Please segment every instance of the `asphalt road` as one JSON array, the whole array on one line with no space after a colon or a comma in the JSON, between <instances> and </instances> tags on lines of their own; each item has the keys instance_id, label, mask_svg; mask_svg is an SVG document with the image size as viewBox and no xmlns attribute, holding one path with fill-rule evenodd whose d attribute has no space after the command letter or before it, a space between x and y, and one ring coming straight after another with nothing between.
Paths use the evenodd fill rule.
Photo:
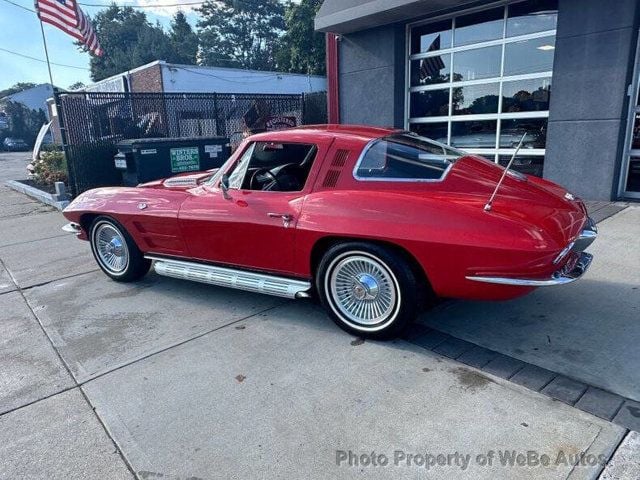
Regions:
<instances>
[{"instance_id":1,"label":"asphalt road","mask_svg":"<svg viewBox=\"0 0 640 480\"><path fill-rule=\"evenodd\" d=\"M575 465L570 456L580 453L608 458L627 434L623 428L532 391L405 342L362 342L342 332L310 301L290 301L148 275L141 283L125 285L112 282L97 270L87 244L61 232L62 215L0 185L0 431L0 479L172 478L425 478L592 478L601 471L598 465ZM583 299L603 289L596 269L592 278L583 281L587 292L568 290L555 294L554 302L568 302L588 316L590 304ZM533 452L551 457L550 465L510 466L504 452ZM0 176L15 178L27 162L21 156L0 154ZM449 315L445 305L433 319L449 317L451 324L460 329L472 306L453 306L461 312ZM635 443L627 437L616 467L620 472L637 456ZM519 307L512 323L531 321L532 313ZM479 313L477 323L493 318Z\"/></svg>"}]
</instances>

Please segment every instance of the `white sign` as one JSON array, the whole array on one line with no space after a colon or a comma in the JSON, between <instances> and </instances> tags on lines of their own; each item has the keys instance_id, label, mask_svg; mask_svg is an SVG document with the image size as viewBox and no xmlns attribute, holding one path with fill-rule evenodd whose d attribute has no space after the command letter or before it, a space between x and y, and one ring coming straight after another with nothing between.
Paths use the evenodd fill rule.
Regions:
<instances>
[{"instance_id":1,"label":"white sign","mask_svg":"<svg viewBox=\"0 0 640 480\"><path fill-rule=\"evenodd\" d=\"M204 148L205 152L209 154L210 158L217 158L219 153L220 153L224 150L223 149L222 145L205 145Z\"/></svg>"},{"instance_id":2,"label":"white sign","mask_svg":"<svg viewBox=\"0 0 640 480\"><path fill-rule=\"evenodd\" d=\"M155 149L142 149L141 151L140 149L140 154L145 155L152 154L156 154L157 152L157 150Z\"/></svg>"},{"instance_id":3,"label":"white sign","mask_svg":"<svg viewBox=\"0 0 640 480\"><path fill-rule=\"evenodd\" d=\"M118 157L117 156L114 158L115 162L115 167L118 169L126 169L127 167L127 165L126 158Z\"/></svg>"}]
</instances>

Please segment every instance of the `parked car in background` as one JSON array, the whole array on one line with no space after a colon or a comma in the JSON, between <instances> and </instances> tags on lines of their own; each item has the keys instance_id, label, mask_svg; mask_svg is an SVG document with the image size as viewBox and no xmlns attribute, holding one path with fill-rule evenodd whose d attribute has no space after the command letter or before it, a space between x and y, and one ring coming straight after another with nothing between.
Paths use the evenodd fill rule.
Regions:
<instances>
[{"instance_id":1,"label":"parked car in background","mask_svg":"<svg viewBox=\"0 0 640 480\"><path fill-rule=\"evenodd\" d=\"M333 320L344 330L363 337L386 338L398 335L415 318L424 304L434 296L465 299L504 300L524 295L541 286L563 285L582 277L593 257L584 251L597 236L583 202L553 182L507 170L487 160L404 131L369 127L330 125L262 133L247 138L220 169L181 175L132 187L100 188L82 193L63 212L71 222L65 229L90 242L95 259L103 272L116 281L135 281L146 274L152 263L157 274L292 298L317 296Z\"/></svg>"},{"instance_id":2,"label":"parked car in background","mask_svg":"<svg viewBox=\"0 0 640 480\"><path fill-rule=\"evenodd\" d=\"M6 137L3 142L3 149L7 151L28 151L29 147L23 139L11 137Z\"/></svg>"}]
</instances>

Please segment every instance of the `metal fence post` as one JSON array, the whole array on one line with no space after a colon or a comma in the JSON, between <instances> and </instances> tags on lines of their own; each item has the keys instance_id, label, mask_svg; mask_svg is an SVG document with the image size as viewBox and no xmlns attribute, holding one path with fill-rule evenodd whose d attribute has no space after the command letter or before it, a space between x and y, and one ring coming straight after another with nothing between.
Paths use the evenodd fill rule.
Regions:
<instances>
[{"instance_id":1,"label":"metal fence post","mask_svg":"<svg viewBox=\"0 0 640 480\"><path fill-rule=\"evenodd\" d=\"M62 104L61 99L56 87L53 87L54 103L58 119L58 124L62 146L67 165L67 179L71 193L71 195L75 197L78 193L78 189L76 183L75 166L74 161L70 152L68 143L64 118L64 108Z\"/></svg>"},{"instance_id":2,"label":"metal fence post","mask_svg":"<svg viewBox=\"0 0 640 480\"><path fill-rule=\"evenodd\" d=\"M213 92L214 110L214 115L216 127L216 135L218 136L222 136L222 132L220 119L219 114L218 96L217 92Z\"/></svg>"}]
</instances>

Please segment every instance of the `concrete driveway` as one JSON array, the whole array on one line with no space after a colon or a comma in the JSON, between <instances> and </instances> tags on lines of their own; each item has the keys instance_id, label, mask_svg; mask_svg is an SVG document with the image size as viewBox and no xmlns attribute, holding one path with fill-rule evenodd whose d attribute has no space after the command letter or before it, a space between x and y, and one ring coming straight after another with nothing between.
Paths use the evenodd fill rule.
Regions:
<instances>
[{"instance_id":1,"label":"concrete driveway","mask_svg":"<svg viewBox=\"0 0 640 480\"><path fill-rule=\"evenodd\" d=\"M406 342L365 342L342 333L312 302L295 302L148 275L141 283L126 285L114 283L96 270L88 245L60 232L64 217L0 186L0 345L0 479L29 478L170 478L402 478L595 478L626 434L626 429L507 381ZM522 465L509 452L531 454ZM0 164L24 160L0 156ZM538 460L544 454L551 460L546 466ZM25 205L17 215L14 206Z\"/></svg>"}]
</instances>

